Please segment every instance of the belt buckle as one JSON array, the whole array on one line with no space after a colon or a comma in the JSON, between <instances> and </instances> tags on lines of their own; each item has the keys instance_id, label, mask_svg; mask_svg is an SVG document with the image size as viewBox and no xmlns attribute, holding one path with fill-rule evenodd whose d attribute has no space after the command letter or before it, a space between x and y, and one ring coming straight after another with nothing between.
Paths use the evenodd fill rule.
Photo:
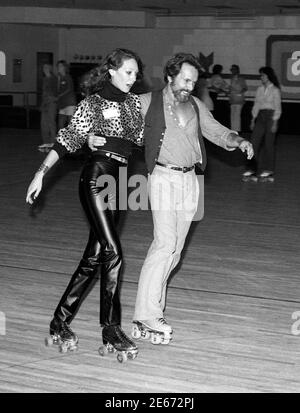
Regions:
<instances>
[{"instance_id":1,"label":"belt buckle","mask_svg":"<svg viewBox=\"0 0 300 413\"><path fill-rule=\"evenodd\" d=\"M126 164L127 164L127 159L122 157L119 158L119 159L121 163Z\"/></svg>"},{"instance_id":2,"label":"belt buckle","mask_svg":"<svg viewBox=\"0 0 300 413\"><path fill-rule=\"evenodd\" d=\"M188 172L189 168L187 167L183 167L182 169L183 173Z\"/></svg>"},{"instance_id":3,"label":"belt buckle","mask_svg":"<svg viewBox=\"0 0 300 413\"><path fill-rule=\"evenodd\" d=\"M127 164L127 162L125 158L112 154L110 154L110 157L124 164Z\"/></svg>"},{"instance_id":4,"label":"belt buckle","mask_svg":"<svg viewBox=\"0 0 300 413\"><path fill-rule=\"evenodd\" d=\"M105 155L110 158L117 160L121 162L122 161L121 158L113 154L114 153L107 152Z\"/></svg>"}]
</instances>

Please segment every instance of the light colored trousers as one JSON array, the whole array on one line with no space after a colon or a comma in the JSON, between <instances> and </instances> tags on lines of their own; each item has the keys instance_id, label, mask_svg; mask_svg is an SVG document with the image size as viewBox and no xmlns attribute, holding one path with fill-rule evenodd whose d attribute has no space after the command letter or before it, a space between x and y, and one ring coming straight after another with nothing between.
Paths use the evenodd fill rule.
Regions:
<instances>
[{"instance_id":1,"label":"light colored trousers","mask_svg":"<svg viewBox=\"0 0 300 413\"><path fill-rule=\"evenodd\" d=\"M235 131L240 132L241 130L241 113L243 105L239 104L231 104L230 107L231 125L231 129Z\"/></svg>"},{"instance_id":2,"label":"light colored trousers","mask_svg":"<svg viewBox=\"0 0 300 413\"><path fill-rule=\"evenodd\" d=\"M181 253L192 221L198 207L199 191L199 184L194 170L189 172L184 173L180 171L176 171L156 165L153 173L149 176L148 185L148 191L152 212L154 231L154 239L149 249L140 274L134 317L134 320L147 320L163 317L163 312L165 308L167 283L170 274L179 262Z\"/></svg>"}]
</instances>

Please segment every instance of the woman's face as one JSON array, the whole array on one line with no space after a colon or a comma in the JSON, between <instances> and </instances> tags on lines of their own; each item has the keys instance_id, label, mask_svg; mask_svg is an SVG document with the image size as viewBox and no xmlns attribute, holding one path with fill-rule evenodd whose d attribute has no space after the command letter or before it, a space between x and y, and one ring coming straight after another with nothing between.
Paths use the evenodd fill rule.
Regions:
<instances>
[{"instance_id":1,"label":"woman's face","mask_svg":"<svg viewBox=\"0 0 300 413\"><path fill-rule=\"evenodd\" d=\"M230 70L231 70L233 76L240 74L239 73L238 69L234 66L232 66Z\"/></svg>"},{"instance_id":2,"label":"woman's face","mask_svg":"<svg viewBox=\"0 0 300 413\"><path fill-rule=\"evenodd\" d=\"M64 76L66 73L65 66L61 63L60 62L57 66L57 70L60 75Z\"/></svg>"},{"instance_id":3,"label":"woman's face","mask_svg":"<svg viewBox=\"0 0 300 413\"><path fill-rule=\"evenodd\" d=\"M44 64L43 67L43 71L46 76L49 76L52 72L52 66L48 64Z\"/></svg>"},{"instance_id":4,"label":"woman's face","mask_svg":"<svg viewBox=\"0 0 300 413\"><path fill-rule=\"evenodd\" d=\"M111 76L111 80L112 84L123 92L128 93L135 82L137 77L138 71L138 65L135 59L131 58L123 61L123 64L117 69L110 69L109 72Z\"/></svg>"},{"instance_id":5,"label":"woman's face","mask_svg":"<svg viewBox=\"0 0 300 413\"><path fill-rule=\"evenodd\" d=\"M268 77L265 73L261 73L261 81L263 85L266 85L269 81Z\"/></svg>"}]
</instances>

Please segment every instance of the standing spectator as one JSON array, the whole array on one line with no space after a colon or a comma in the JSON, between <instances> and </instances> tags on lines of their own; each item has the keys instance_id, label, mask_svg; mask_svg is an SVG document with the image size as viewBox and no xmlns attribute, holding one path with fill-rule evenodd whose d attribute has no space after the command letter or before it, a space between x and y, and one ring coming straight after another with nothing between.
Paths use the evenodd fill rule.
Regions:
<instances>
[{"instance_id":1,"label":"standing spectator","mask_svg":"<svg viewBox=\"0 0 300 413\"><path fill-rule=\"evenodd\" d=\"M273 181L275 149L275 138L278 127L278 121L281 115L281 99L280 86L276 75L274 71L271 67L266 66L259 69L262 85L258 87L256 94L254 105L252 109L252 116L251 127L252 131L251 141L253 145L254 153L254 157L252 161L247 164L247 169L243 174L243 181L253 180L257 182L258 178L262 181Z\"/></svg>"},{"instance_id":2,"label":"standing spectator","mask_svg":"<svg viewBox=\"0 0 300 413\"><path fill-rule=\"evenodd\" d=\"M212 99L214 106L214 108L216 108L216 104L219 93L223 92L228 94L229 88L228 84L225 81L222 76L223 66L219 64L217 64L213 66L211 79L210 77L208 84L211 99Z\"/></svg>"},{"instance_id":3,"label":"standing spectator","mask_svg":"<svg viewBox=\"0 0 300 413\"><path fill-rule=\"evenodd\" d=\"M57 78L53 72L53 66L50 64L43 64L43 79L42 92L41 115L41 131L43 143L42 145L39 145L38 149L43 152L48 151L53 145L55 141L57 128L56 124L57 108Z\"/></svg>"},{"instance_id":4,"label":"standing spectator","mask_svg":"<svg viewBox=\"0 0 300 413\"><path fill-rule=\"evenodd\" d=\"M246 82L244 78L240 76L240 70L239 65L233 64L230 69L232 74L229 95L230 111L231 129L237 132L241 132L241 113L243 106L245 102L245 93L247 90L247 86Z\"/></svg>"},{"instance_id":5,"label":"standing spectator","mask_svg":"<svg viewBox=\"0 0 300 413\"><path fill-rule=\"evenodd\" d=\"M73 81L69 73L69 69L68 65L65 60L61 60L57 62L58 78L58 109L59 113L58 118L58 129L61 129L68 125L69 122L75 111L76 105L76 99L74 89Z\"/></svg>"}]
</instances>

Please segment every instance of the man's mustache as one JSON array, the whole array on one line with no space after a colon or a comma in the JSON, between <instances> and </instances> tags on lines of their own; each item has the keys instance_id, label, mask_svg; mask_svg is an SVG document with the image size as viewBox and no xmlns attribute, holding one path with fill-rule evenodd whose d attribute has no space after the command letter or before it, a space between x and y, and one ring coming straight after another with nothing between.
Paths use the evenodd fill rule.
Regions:
<instances>
[{"instance_id":1,"label":"man's mustache","mask_svg":"<svg viewBox=\"0 0 300 413\"><path fill-rule=\"evenodd\" d=\"M191 94L191 91L189 90L184 89L180 89L178 90L174 93L178 93L185 92Z\"/></svg>"}]
</instances>

